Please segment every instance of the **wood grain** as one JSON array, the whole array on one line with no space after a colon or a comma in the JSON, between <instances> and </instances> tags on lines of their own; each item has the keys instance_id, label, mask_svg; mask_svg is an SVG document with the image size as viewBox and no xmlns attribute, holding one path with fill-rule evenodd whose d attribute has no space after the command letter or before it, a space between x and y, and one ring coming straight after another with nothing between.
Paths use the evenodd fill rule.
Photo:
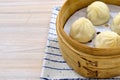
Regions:
<instances>
[{"instance_id":1,"label":"wood grain","mask_svg":"<svg viewBox=\"0 0 120 80\"><path fill-rule=\"evenodd\" d=\"M51 14L51 9L55 6L61 6L61 4L65 1L63 0L0 0L0 80L39 80L40 78L41 71L44 53L44 50L47 38L47 33L48 31Z\"/></svg>"}]
</instances>

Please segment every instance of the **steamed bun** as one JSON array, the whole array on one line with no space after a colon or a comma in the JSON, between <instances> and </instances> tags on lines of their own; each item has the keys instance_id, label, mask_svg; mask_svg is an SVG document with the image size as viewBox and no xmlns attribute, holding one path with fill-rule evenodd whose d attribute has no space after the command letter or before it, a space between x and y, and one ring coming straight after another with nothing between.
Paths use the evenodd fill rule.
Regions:
<instances>
[{"instance_id":1,"label":"steamed bun","mask_svg":"<svg viewBox=\"0 0 120 80\"><path fill-rule=\"evenodd\" d=\"M109 21L110 17L110 12L108 7L105 3L98 1L93 2L92 4L88 6L87 11L87 16L89 20L91 20L92 23L97 26L101 25Z\"/></svg>"},{"instance_id":2,"label":"steamed bun","mask_svg":"<svg viewBox=\"0 0 120 80\"><path fill-rule=\"evenodd\" d=\"M102 32L96 36L95 41L95 47L98 48L116 48L120 47L120 37L117 33L110 31L104 31L106 32Z\"/></svg>"},{"instance_id":3,"label":"steamed bun","mask_svg":"<svg viewBox=\"0 0 120 80\"><path fill-rule=\"evenodd\" d=\"M111 30L119 34L120 36L120 13L116 16L114 17L116 18L114 18L110 27L111 27Z\"/></svg>"},{"instance_id":4,"label":"steamed bun","mask_svg":"<svg viewBox=\"0 0 120 80\"><path fill-rule=\"evenodd\" d=\"M91 22L92 21L90 21L87 19L83 17L81 18L80 18L73 23L70 31L70 36L74 39L80 42L81 42L85 43L89 41L93 38L96 31L95 32L95 28Z\"/></svg>"}]
</instances>

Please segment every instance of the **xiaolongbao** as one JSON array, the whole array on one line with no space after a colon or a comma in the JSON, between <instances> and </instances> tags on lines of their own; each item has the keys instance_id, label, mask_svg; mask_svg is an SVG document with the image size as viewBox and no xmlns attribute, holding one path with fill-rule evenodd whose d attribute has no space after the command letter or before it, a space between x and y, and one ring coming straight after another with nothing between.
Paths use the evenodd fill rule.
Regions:
<instances>
[{"instance_id":1,"label":"xiaolongbao","mask_svg":"<svg viewBox=\"0 0 120 80\"><path fill-rule=\"evenodd\" d=\"M98 48L116 48L120 47L120 37L117 33L110 31L106 31L104 32L103 32L97 35L95 39L95 47Z\"/></svg>"},{"instance_id":2,"label":"xiaolongbao","mask_svg":"<svg viewBox=\"0 0 120 80\"><path fill-rule=\"evenodd\" d=\"M105 3L98 1L93 2L91 5L88 6L87 11L87 16L90 21L91 19L91 21L93 24L94 25L98 26L103 24L109 21L110 17L110 12L108 7Z\"/></svg>"},{"instance_id":3,"label":"xiaolongbao","mask_svg":"<svg viewBox=\"0 0 120 80\"><path fill-rule=\"evenodd\" d=\"M91 22L87 19L83 17L81 18L80 18L73 23L70 31L70 36L74 39L80 42L81 42L85 43L89 41L93 38L96 31L95 32L95 28Z\"/></svg>"},{"instance_id":4,"label":"xiaolongbao","mask_svg":"<svg viewBox=\"0 0 120 80\"><path fill-rule=\"evenodd\" d=\"M119 34L120 36L120 12L113 20L111 26L110 26L112 31L113 31Z\"/></svg>"}]
</instances>

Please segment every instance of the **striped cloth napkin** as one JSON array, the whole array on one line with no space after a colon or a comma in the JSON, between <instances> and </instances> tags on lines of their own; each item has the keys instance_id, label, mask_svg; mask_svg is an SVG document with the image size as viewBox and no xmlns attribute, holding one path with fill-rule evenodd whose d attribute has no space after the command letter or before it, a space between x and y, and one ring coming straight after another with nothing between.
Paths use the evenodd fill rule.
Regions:
<instances>
[{"instance_id":1,"label":"striped cloth napkin","mask_svg":"<svg viewBox=\"0 0 120 80\"><path fill-rule=\"evenodd\" d=\"M68 66L66 62L63 58L61 53L59 49L59 45L58 43L56 31L56 27L55 22L56 24L56 18L59 11L60 7L55 7L54 9L53 7L51 20L50 22L50 26L48 34L48 38L46 47L45 52L44 62L42 68L42 73L40 79L41 80L94 80L92 79L87 79L77 74L72 68ZM108 80L114 80L112 79L114 78L110 79ZM98 79L93 79L96 80ZM117 80L119 80L118 78Z\"/></svg>"}]
</instances>

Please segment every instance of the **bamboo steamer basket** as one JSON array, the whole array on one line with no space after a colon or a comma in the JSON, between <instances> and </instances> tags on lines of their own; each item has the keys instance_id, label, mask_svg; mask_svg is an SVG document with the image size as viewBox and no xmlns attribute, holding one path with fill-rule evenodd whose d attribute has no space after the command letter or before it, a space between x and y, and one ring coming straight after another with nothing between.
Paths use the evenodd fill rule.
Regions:
<instances>
[{"instance_id":1,"label":"bamboo steamer basket","mask_svg":"<svg viewBox=\"0 0 120 80\"><path fill-rule=\"evenodd\" d=\"M89 47L74 40L67 35L64 31L64 26L66 22L72 14L73 14L77 11L81 9L86 7L93 2L97 0L67 0L62 7L57 17L56 25L57 27L57 32L60 48L61 51L64 58L69 66L70 66L79 74L85 77L90 78L109 78L113 77L118 76L120 75L120 48L95 48ZM120 6L120 0L99 0L106 3L107 4L111 4Z\"/></svg>"}]
</instances>

